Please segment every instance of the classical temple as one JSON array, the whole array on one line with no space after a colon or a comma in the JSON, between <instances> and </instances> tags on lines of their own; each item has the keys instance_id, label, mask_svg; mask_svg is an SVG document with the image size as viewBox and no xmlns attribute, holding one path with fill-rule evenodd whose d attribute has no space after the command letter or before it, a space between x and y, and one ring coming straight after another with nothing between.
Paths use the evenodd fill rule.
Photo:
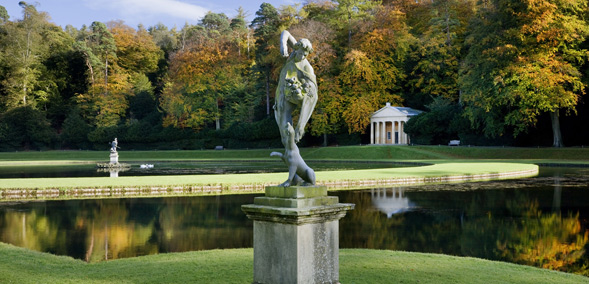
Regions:
<instances>
[{"instance_id":1,"label":"classical temple","mask_svg":"<svg viewBox=\"0 0 589 284\"><path fill-rule=\"evenodd\" d=\"M396 145L411 144L408 136L404 131L405 124L410 118L421 113L421 111L406 107L394 107L389 104L391 103L386 103L386 106L375 112L371 117L371 125L370 130L371 144L398 144Z\"/></svg>"}]
</instances>

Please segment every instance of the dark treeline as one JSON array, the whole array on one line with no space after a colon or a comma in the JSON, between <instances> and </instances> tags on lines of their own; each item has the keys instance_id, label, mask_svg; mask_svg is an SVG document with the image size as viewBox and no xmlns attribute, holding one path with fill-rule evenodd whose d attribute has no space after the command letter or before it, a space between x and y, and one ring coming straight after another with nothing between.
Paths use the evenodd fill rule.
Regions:
<instances>
[{"instance_id":1,"label":"dark treeline","mask_svg":"<svg viewBox=\"0 0 589 284\"><path fill-rule=\"evenodd\" d=\"M109 141L117 136L123 149L201 149L222 145L229 148L281 147L272 109L277 78L284 60L279 53L279 33L286 28L297 38L308 38L315 48L309 59L318 78L319 100L301 145L366 144L370 114L388 103L427 111L408 123L406 130L417 144L445 144L452 138L472 145L569 146L589 144L586 126L589 121L589 109L584 99L589 79L589 10L586 0L391 0L387 1L333 0L310 0L301 4L276 8L264 2L249 23L247 12L240 8L234 18L210 12L196 25L186 25L180 29L158 26L130 28L121 21L95 22L77 29L69 25L64 28L54 25L40 7L21 1L22 18L10 19L4 7L0 6L0 150L75 149L107 149Z\"/></svg>"}]
</instances>

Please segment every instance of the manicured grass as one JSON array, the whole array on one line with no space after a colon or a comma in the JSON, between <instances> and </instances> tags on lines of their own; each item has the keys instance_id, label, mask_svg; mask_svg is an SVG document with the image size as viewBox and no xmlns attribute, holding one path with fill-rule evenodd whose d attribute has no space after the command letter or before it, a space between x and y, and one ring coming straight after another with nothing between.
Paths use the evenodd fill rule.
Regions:
<instances>
[{"instance_id":1,"label":"manicured grass","mask_svg":"<svg viewBox=\"0 0 589 284\"><path fill-rule=\"evenodd\" d=\"M253 249L216 250L144 256L89 264L72 258L36 252L6 244L0 242L0 283L183 283L251 283L253 279ZM340 282L345 283L561 283L589 283L589 278L581 276L525 266L479 259L430 254L401 252L381 250L341 249L340 254Z\"/></svg>"},{"instance_id":2,"label":"manicured grass","mask_svg":"<svg viewBox=\"0 0 589 284\"><path fill-rule=\"evenodd\" d=\"M478 159L538 160L568 160L589 162L589 148L531 148L501 147L477 147L419 146L348 146L338 147L301 148L302 155L306 160L319 159L358 160L429 160ZM119 152L121 162L130 161L185 160L192 160L207 159L211 160L234 159L270 159L269 152L278 151L282 149L257 149L253 150L225 150L221 151L209 150L161 151L127 151L123 150ZM0 162L49 161L105 162L109 159L107 150L103 151L64 151L24 152L0 152Z\"/></svg>"},{"instance_id":3,"label":"manicured grass","mask_svg":"<svg viewBox=\"0 0 589 284\"><path fill-rule=\"evenodd\" d=\"M185 186L220 185L227 187L232 185L253 184L278 184L286 179L286 173L266 173L262 174L238 174L216 175L192 175L170 176L153 176L131 177L127 176L115 178L105 177L77 178L52 178L18 179L3 179L0 188L39 189L49 188L56 189L82 188L135 187L160 186L164 187ZM377 180L390 179L413 178L417 179L467 175L472 176L476 175L534 170L537 166L529 164L505 163L443 163L434 165L418 167L335 171L317 172L317 179L318 183L330 181Z\"/></svg>"}]
</instances>

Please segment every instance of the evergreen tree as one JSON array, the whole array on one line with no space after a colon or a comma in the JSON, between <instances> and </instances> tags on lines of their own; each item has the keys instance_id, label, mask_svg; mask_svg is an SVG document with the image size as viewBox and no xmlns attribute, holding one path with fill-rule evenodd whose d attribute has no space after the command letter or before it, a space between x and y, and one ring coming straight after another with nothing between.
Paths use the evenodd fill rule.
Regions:
<instances>
[{"instance_id":1,"label":"evergreen tree","mask_svg":"<svg viewBox=\"0 0 589 284\"><path fill-rule=\"evenodd\" d=\"M253 69L263 87L261 88L265 91L266 115L270 116L270 100L273 84L271 84L273 72L277 68L275 60L277 56L279 31L279 16L277 10L270 3L263 3L255 14L256 16L250 26L254 31L256 51L255 62Z\"/></svg>"}]
</instances>

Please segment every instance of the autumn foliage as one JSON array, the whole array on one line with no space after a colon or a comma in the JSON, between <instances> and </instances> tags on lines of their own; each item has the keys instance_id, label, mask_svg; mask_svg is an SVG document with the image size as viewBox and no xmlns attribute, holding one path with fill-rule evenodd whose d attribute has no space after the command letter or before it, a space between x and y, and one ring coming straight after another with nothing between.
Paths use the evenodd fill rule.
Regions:
<instances>
[{"instance_id":1,"label":"autumn foliage","mask_svg":"<svg viewBox=\"0 0 589 284\"><path fill-rule=\"evenodd\" d=\"M154 145L170 143L169 147L192 148L203 143L182 142L180 147L174 141L192 141L195 137L214 136L210 143L224 143L223 139L243 140L240 132L226 136L223 131L273 120L272 108L278 73L285 60L278 52L280 31L287 29L297 38L309 38L315 50L308 58L317 76L319 99L306 131L312 136L322 136L324 145L344 143L334 137L352 137L355 143L368 143L367 132L371 114L387 103L428 111L408 124L407 132L422 143L443 143L450 139L460 139L474 144L515 143L529 132L543 133L544 129L553 130L554 146L563 146L559 121L582 125L587 113L584 100L588 80L589 8L585 0L458 0L434 1L389 0L385 1L316 0L279 8L264 2L257 11L237 10L237 15L209 12L195 25L169 28L162 24L151 27L130 27L122 21L94 22L80 28L55 26L35 4L21 3L23 19L11 19L0 10L0 116L33 110L46 119L51 138L44 137L36 144L10 134L15 126L0 121L0 139L18 141L13 148L43 145L47 148L98 147L115 135L130 142L150 141ZM577 143L587 142L589 136L565 133ZM319 139L308 137L304 143L317 144Z\"/></svg>"}]
</instances>

